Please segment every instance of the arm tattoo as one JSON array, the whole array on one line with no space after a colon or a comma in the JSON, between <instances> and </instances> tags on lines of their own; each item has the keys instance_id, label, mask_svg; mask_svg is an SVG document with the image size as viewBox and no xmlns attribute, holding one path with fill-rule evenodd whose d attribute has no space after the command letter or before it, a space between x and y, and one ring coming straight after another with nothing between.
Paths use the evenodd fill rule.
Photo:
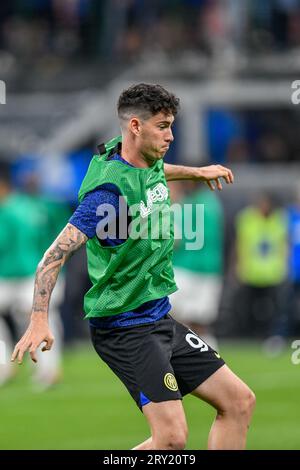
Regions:
<instances>
[{"instance_id":1,"label":"arm tattoo","mask_svg":"<svg viewBox=\"0 0 300 470\"><path fill-rule=\"evenodd\" d=\"M60 270L69 257L84 244L85 244L88 238L87 236L71 224L67 224L66 226L54 242L46 252L43 258L39 264L36 272L32 313L47 313L51 294L53 290Z\"/></svg>"}]
</instances>

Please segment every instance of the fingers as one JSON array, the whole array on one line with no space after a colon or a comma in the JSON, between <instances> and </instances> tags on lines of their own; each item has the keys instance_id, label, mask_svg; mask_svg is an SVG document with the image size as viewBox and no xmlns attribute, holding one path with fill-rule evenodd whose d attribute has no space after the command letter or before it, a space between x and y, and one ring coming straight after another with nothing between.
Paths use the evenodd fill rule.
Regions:
<instances>
[{"instance_id":1,"label":"fingers","mask_svg":"<svg viewBox=\"0 0 300 470\"><path fill-rule=\"evenodd\" d=\"M43 346L42 351L43 352L44 352L51 349L54 342L54 338L52 337L50 337L45 340L46 344Z\"/></svg>"},{"instance_id":2,"label":"fingers","mask_svg":"<svg viewBox=\"0 0 300 470\"><path fill-rule=\"evenodd\" d=\"M222 186L221 182L219 178L216 178L215 181L216 181L216 185L218 189L218 190L222 190Z\"/></svg>"},{"instance_id":3,"label":"fingers","mask_svg":"<svg viewBox=\"0 0 300 470\"><path fill-rule=\"evenodd\" d=\"M220 178L215 178L211 180L208 180L205 182L212 191L216 190L215 189L215 185L214 187L213 180L216 184L216 186L218 190L222 190L222 185L219 179Z\"/></svg>"},{"instance_id":4,"label":"fingers","mask_svg":"<svg viewBox=\"0 0 300 470\"><path fill-rule=\"evenodd\" d=\"M212 191L216 189L215 188L213 182L213 180L216 184L216 188L219 190L222 190L222 186L221 179L223 178L226 182L228 184L232 184L234 181L234 176L231 170L221 165L213 165L208 167L207 168L205 182Z\"/></svg>"},{"instance_id":5,"label":"fingers","mask_svg":"<svg viewBox=\"0 0 300 470\"><path fill-rule=\"evenodd\" d=\"M31 350L31 343L23 342L20 341L16 346L11 357L11 361L13 362L17 359L18 364L22 364L24 353L30 348Z\"/></svg>"},{"instance_id":6,"label":"fingers","mask_svg":"<svg viewBox=\"0 0 300 470\"><path fill-rule=\"evenodd\" d=\"M14 362L18 354L18 350L17 346L18 346L17 344L16 347L15 347L11 357L11 362Z\"/></svg>"},{"instance_id":7,"label":"fingers","mask_svg":"<svg viewBox=\"0 0 300 470\"><path fill-rule=\"evenodd\" d=\"M31 358L33 362L37 363L38 362L36 352L40 344L40 343L33 342L25 339L26 340L20 340L15 347L13 353L11 357L11 361L13 362L17 359L18 364L22 364L24 355L28 349ZM54 341L54 338L51 336L45 338L45 343L47 343L43 346L42 351L46 351L51 349Z\"/></svg>"},{"instance_id":8,"label":"fingers","mask_svg":"<svg viewBox=\"0 0 300 470\"><path fill-rule=\"evenodd\" d=\"M233 183L234 181L234 177L233 172L229 169L220 165L219 164L219 168L222 172L222 175L221 175L225 180L227 184Z\"/></svg>"},{"instance_id":9,"label":"fingers","mask_svg":"<svg viewBox=\"0 0 300 470\"><path fill-rule=\"evenodd\" d=\"M215 189L215 188L210 180L208 180L204 182L206 183L204 184L208 184L207 185L210 189L210 190L214 191Z\"/></svg>"},{"instance_id":10,"label":"fingers","mask_svg":"<svg viewBox=\"0 0 300 470\"><path fill-rule=\"evenodd\" d=\"M14 349L13 353L11 357L11 361L14 362L17 358L18 363L21 364L22 362L25 351L30 347L32 342L31 343L30 337L27 332L26 332L19 342L16 345Z\"/></svg>"},{"instance_id":11,"label":"fingers","mask_svg":"<svg viewBox=\"0 0 300 470\"><path fill-rule=\"evenodd\" d=\"M36 345L32 345L29 350L30 356L33 362L37 363L38 362L37 360L36 351L38 346Z\"/></svg>"}]
</instances>

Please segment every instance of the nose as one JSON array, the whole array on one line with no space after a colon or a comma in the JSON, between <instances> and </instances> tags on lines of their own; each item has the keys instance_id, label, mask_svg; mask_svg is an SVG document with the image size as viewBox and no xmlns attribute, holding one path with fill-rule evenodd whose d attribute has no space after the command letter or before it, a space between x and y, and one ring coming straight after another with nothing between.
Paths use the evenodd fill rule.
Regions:
<instances>
[{"instance_id":1,"label":"nose","mask_svg":"<svg viewBox=\"0 0 300 470\"><path fill-rule=\"evenodd\" d=\"M168 143L173 142L174 138L171 128L170 130L169 128L168 133L166 139L165 139Z\"/></svg>"}]
</instances>

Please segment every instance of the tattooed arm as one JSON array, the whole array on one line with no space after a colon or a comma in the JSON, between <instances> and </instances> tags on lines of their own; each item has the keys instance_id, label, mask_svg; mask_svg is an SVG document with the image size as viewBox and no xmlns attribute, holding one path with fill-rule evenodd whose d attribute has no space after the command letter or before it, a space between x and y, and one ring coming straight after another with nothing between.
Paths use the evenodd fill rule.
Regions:
<instances>
[{"instance_id":1,"label":"tattooed arm","mask_svg":"<svg viewBox=\"0 0 300 470\"><path fill-rule=\"evenodd\" d=\"M15 347L11 360L13 361L17 358L19 364L21 364L25 352L29 350L30 355L33 362L37 362L36 353L37 348L43 343L47 343L43 346L42 351L50 350L54 341L54 338L48 326L48 310L51 294L54 288L59 273L62 267L70 256L84 244L86 243L88 237L74 226L68 223L54 242L46 252L38 266L35 278L34 294L32 311L30 323L25 333Z\"/></svg>"}]
</instances>

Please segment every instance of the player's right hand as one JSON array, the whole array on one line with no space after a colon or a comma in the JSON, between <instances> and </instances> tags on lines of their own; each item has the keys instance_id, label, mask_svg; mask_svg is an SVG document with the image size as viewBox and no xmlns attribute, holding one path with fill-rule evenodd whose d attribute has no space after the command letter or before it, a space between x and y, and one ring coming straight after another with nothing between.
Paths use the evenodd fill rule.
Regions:
<instances>
[{"instance_id":1,"label":"player's right hand","mask_svg":"<svg viewBox=\"0 0 300 470\"><path fill-rule=\"evenodd\" d=\"M17 359L18 363L21 364L25 353L28 350L30 354L32 361L36 363L37 361L36 351L42 343L46 343L42 348L43 352L51 349L54 341L54 337L49 329L48 322L44 320L31 320L29 326L24 334L20 340L16 345L13 352L11 359L12 363Z\"/></svg>"}]
</instances>

